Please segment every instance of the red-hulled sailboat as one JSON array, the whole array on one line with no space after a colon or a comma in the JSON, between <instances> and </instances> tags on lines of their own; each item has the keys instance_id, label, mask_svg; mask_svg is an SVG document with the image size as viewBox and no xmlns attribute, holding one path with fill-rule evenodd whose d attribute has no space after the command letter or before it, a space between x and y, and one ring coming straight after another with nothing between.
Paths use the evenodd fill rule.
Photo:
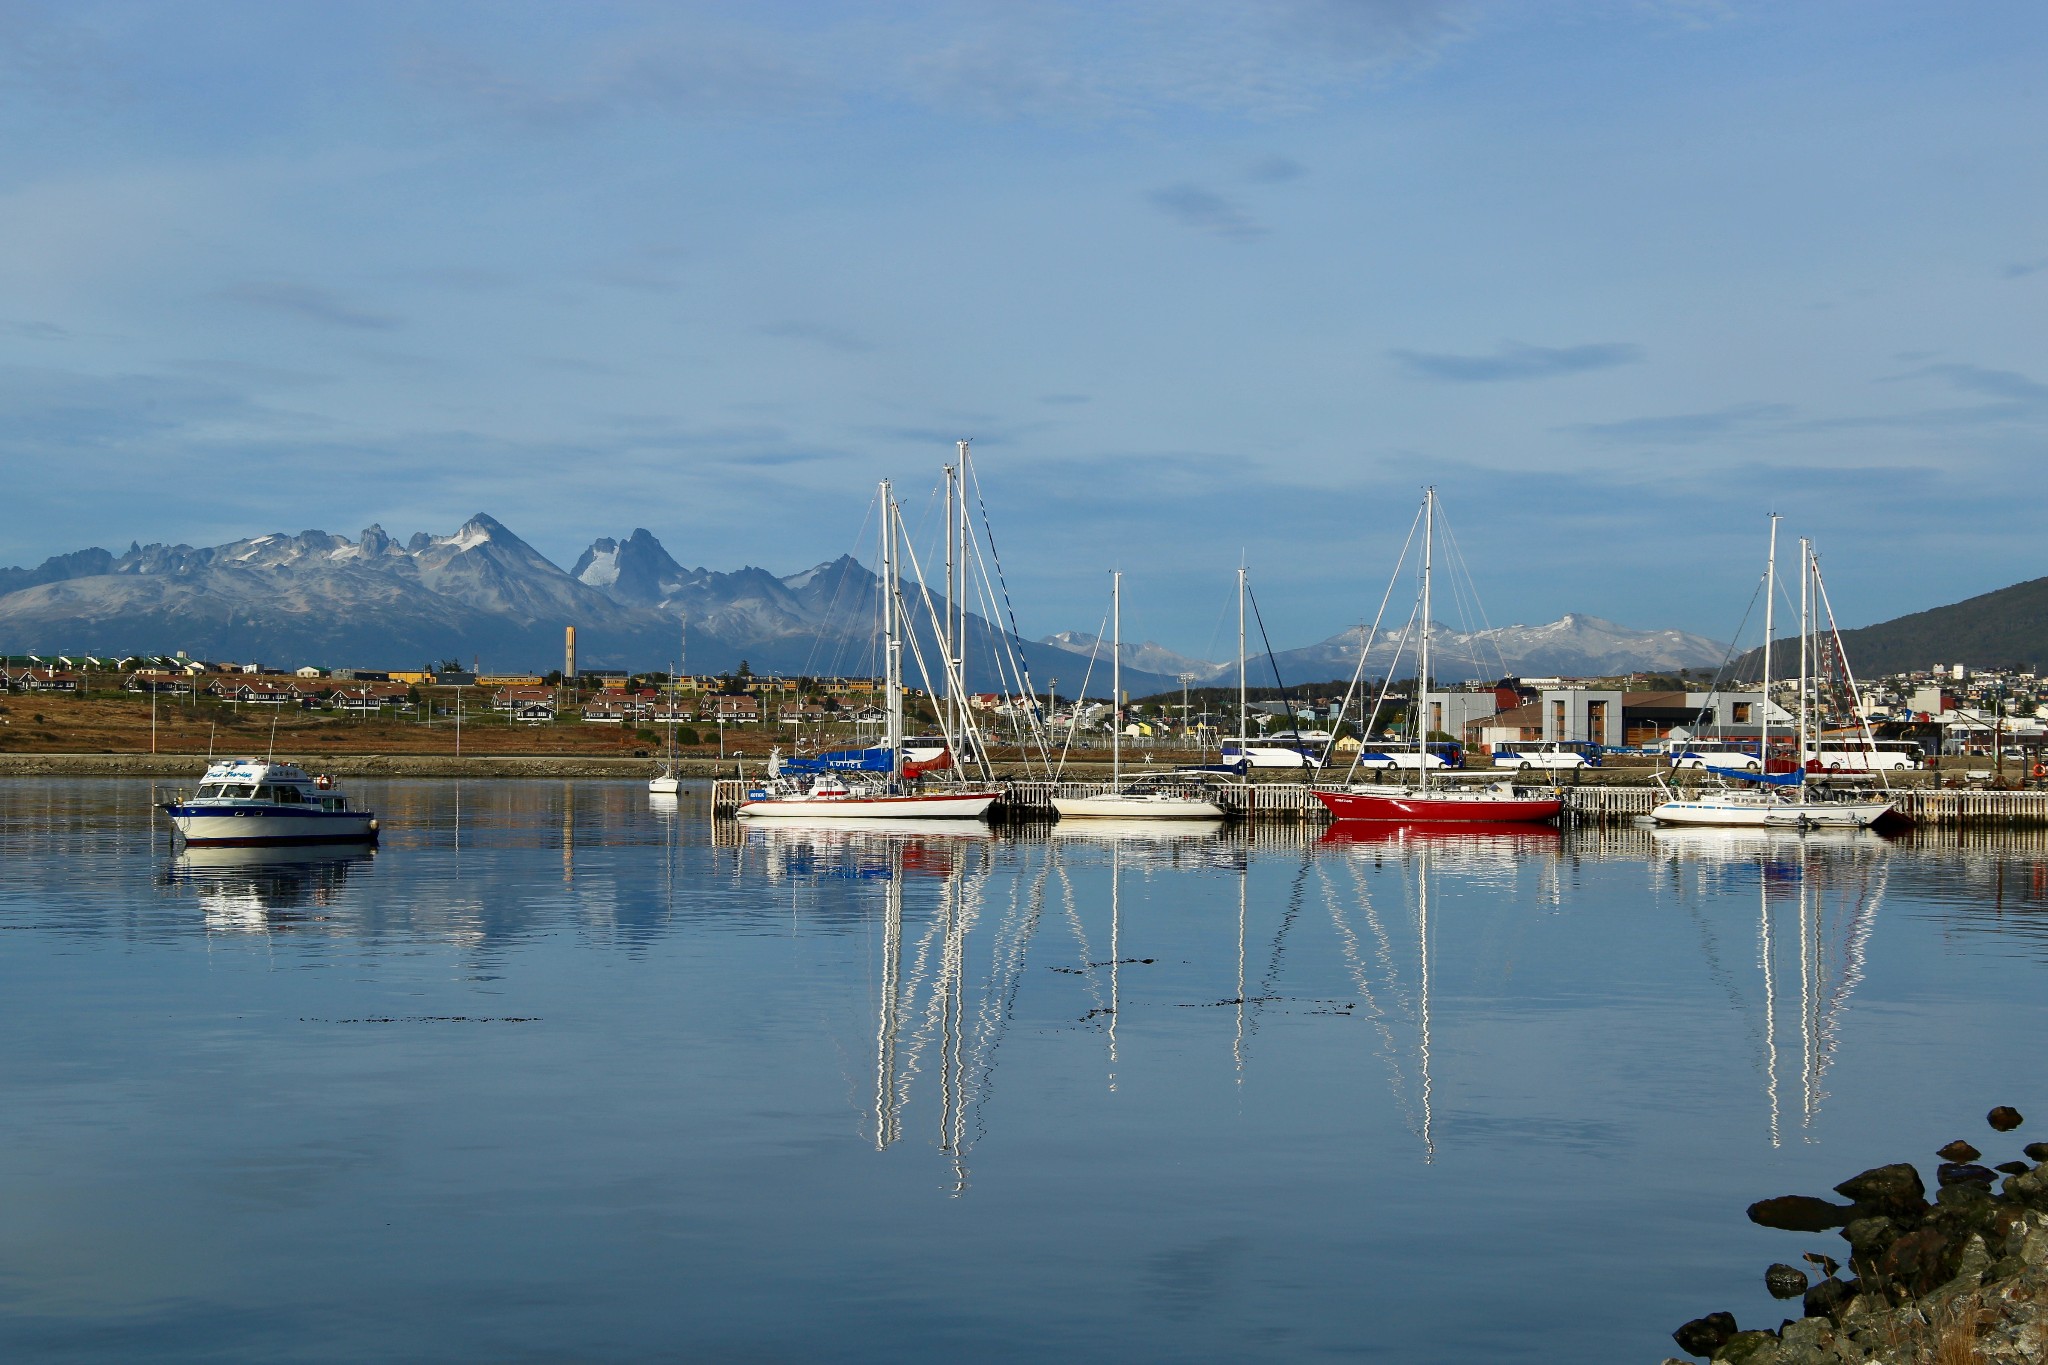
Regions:
<instances>
[{"instance_id":1,"label":"red-hulled sailboat","mask_svg":"<svg viewBox=\"0 0 2048 1365\"><path fill-rule=\"evenodd\" d=\"M1423 714L1428 685L1435 498L1433 486L1425 491L1420 627L1416 700L1412 714L1417 718L1416 732L1424 737L1418 748L1418 778L1416 786L1353 785L1344 791L1315 790L1315 794L1337 821L1516 824L1539 823L1555 819L1563 808L1560 790L1520 788L1505 780L1482 788L1461 790L1431 782Z\"/></svg>"}]
</instances>

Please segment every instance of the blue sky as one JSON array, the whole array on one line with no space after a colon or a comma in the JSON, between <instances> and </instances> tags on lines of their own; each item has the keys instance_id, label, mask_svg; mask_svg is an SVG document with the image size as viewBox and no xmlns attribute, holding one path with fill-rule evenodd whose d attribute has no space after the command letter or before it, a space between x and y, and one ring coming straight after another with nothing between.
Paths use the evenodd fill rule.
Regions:
<instances>
[{"instance_id":1,"label":"blue sky","mask_svg":"<svg viewBox=\"0 0 2048 1365\"><path fill-rule=\"evenodd\" d=\"M1126 571L1127 632L1214 657L1234 564L1248 559L1277 645L1304 643L1371 613L1425 480L1437 482L1494 623L1581 612L1727 637L1750 599L1769 509L1821 547L1842 624L1862 624L2041 575L2039 472L2048 438L2048 12L2028 4L1373 0L1072 4L118 4L0 4L0 447L15 495L0 531L0 563L137 539L209 543L277 529L444 531L483 509L566 566L591 538L648 526L687 564L793 570L851 549L875 478L891 474L915 507L958 436L971 436L1026 633L1095 625L1111 566Z\"/></svg>"}]
</instances>

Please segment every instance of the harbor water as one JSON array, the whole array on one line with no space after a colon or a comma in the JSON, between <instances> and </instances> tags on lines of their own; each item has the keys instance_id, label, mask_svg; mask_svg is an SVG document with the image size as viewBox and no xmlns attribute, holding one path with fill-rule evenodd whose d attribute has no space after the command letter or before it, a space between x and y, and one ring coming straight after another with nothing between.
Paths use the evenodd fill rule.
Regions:
<instances>
[{"instance_id":1,"label":"harbor water","mask_svg":"<svg viewBox=\"0 0 2048 1365\"><path fill-rule=\"evenodd\" d=\"M1903 837L1599 827L1462 832L1110 827L752 828L711 818L708 785L652 801L640 782L354 782L386 831L376 850L180 850L154 813L148 780L19 779L0 789L0 1359L83 1361L1135 1360L1658 1361L1674 1326L1715 1308L1762 1327L1788 1314L1763 1291L1763 1266L1840 1243L1753 1227L1742 1210L1765 1195L1823 1192L1848 1173L1967 1138L2001 1161L2048 1132L2039 1044L2048 1010L2048 840L2036 832L1933 830ZM2007 1140L1982 1124L1995 1103L2030 1116Z\"/></svg>"}]
</instances>

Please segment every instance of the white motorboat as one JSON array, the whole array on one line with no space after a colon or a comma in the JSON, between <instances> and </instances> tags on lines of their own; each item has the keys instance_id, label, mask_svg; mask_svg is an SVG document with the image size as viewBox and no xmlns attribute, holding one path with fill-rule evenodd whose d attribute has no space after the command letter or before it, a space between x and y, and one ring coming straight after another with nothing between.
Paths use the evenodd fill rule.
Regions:
<instances>
[{"instance_id":1,"label":"white motorboat","mask_svg":"<svg viewBox=\"0 0 2048 1365\"><path fill-rule=\"evenodd\" d=\"M380 828L373 812L353 809L331 776L311 776L293 764L240 757L210 764L197 791L163 803L161 807L188 845L209 846L365 843L375 841Z\"/></svg>"},{"instance_id":2,"label":"white motorboat","mask_svg":"<svg viewBox=\"0 0 2048 1365\"><path fill-rule=\"evenodd\" d=\"M1120 572L1114 572L1112 610L1112 777L1109 792L1077 797L1055 797L1052 803L1059 818L1168 819L1217 821L1227 814L1222 804L1198 792L1208 774L1164 775L1142 779L1127 786L1121 779L1121 742L1123 734L1121 673Z\"/></svg>"}]
</instances>

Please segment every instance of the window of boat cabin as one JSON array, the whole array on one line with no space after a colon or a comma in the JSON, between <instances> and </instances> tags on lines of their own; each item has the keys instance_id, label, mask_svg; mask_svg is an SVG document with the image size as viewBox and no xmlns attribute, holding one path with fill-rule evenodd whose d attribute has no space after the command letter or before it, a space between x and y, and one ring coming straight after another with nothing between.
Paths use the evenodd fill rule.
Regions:
<instances>
[{"instance_id":1,"label":"window of boat cabin","mask_svg":"<svg viewBox=\"0 0 2048 1365\"><path fill-rule=\"evenodd\" d=\"M275 793L275 800L281 803L296 804L302 802L302 796L299 790L295 787L287 785L280 785L274 789Z\"/></svg>"},{"instance_id":2,"label":"window of boat cabin","mask_svg":"<svg viewBox=\"0 0 2048 1365\"><path fill-rule=\"evenodd\" d=\"M267 784L256 786L253 793L253 798L258 801L264 802L276 800L276 793L274 788Z\"/></svg>"}]
</instances>

